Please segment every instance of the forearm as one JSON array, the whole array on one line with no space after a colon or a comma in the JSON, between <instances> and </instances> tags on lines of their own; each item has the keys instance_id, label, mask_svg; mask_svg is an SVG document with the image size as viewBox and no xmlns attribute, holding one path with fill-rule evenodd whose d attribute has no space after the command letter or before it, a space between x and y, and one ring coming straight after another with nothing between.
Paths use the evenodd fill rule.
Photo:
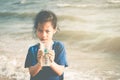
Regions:
<instances>
[{"instance_id":1,"label":"forearm","mask_svg":"<svg viewBox=\"0 0 120 80\"><path fill-rule=\"evenodd\" d=\"M52 62L50 66L53 71L57 73L58 76L59 74L59 76L63 74L64 70L65 67L61 65L56 64L58 63Z\"/></svg>"},{"instance_id":2,"label":"forearm","mask_svg":"<svg viewBox=\"0 0 120 80\"><path fill-rule=\"evenodd\" d=\"M41 67L40 63L38 63L35 65L30 67L29 70L31 76L34 77L41 69L42 71L42 65Z\"/></svg>"}]
</instances>

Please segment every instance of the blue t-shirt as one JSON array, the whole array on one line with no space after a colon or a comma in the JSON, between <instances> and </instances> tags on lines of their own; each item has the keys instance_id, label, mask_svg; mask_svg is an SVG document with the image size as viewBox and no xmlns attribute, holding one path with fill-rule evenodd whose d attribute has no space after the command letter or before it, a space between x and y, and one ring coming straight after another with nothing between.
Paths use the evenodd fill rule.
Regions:
<instances>
[{"instance_id":1,"label":"blue t-shirt","mask_svg":"<svg viewBox=\"0 0 120 80\"><path fill-rule=\"evenodd\" d=\"M64 65L66 68L68 66L66 58L66 53L63 43L58 41L54 41L54 45L53 43L52 48L55 52L55 60L54 60L57 64L62 65ZM63 80L64 76L64 74L63 74L60 76L59 76L49 67L43 67L42 70L40 70L38 74L35 76L30 78L30 80ZM33 65L37 64L38 60L37 62L37 53L40 46L40 44L36 44L36 45L30 47L28 51L28 53L26 57L25 66L25 68L27 68L31 66L35 66Z\"/></svg>"}]
</instances>

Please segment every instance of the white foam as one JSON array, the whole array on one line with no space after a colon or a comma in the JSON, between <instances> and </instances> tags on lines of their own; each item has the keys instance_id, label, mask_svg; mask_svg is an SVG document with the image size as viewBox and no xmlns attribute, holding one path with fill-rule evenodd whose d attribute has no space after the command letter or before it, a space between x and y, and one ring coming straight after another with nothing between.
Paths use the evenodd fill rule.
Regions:
<instances>
[{"instance_id":1,"label":"white foam","mask_svg":"<svg viewBox=\"0 0 120 80\"><path fill-rule=\"evenodd\" d=\"M120 3L120 0L106 0L110 3Z\"/></svg>"},{"instance_id":2,"label":"white foam","mask_svg":"<svg viewBox=\"0 0 120 80\"><path fill-rule=\"evenodd\" d=\"M64 80L105 80L117 78L117 80L119 80L120 79L119 75L120 77L120 73L117 72L113 70L108 70L100 71L100 70L96 68L85 70L81 70L83 69L79 70L75 69L71 67L69 67L65 69L65 74L64 72L65 78ZM24 65L24 62L20 60L17 59L21 57L16 56L16 58L11 58L7 56L3 55L1 56L0 57L0 61L1 59L0 66L1 64L0 69L0 75L2 75L8 77L12 79L19 80L28 80L30 79L30 75L29 74L28 69L25 69L23 63Z\"/></svg>"},{"instance_id":3,"label":"white foam","mask_svg":"<svg viewBox=\"0 0 120 80\"><path fill-rule=\"evenodd\" d=\"M0 66L1 64L0 69L0 75L2 75L13 79L22 80L29 80L29 75L28 71L25 70L21 62L18 62L15 58L13 59L8 58L10 57L5 56L1 55L3 56L0 56L0 61L1 59Z\"/></svg>"},{"instance_id":4,"label":"white foam","mask_svg":"<svg viewBox=\"0 0 120 80\"><path fill-rule=\"evenodd\" d=\"M26 0L21 0L20 3L22 4L26 3Z\"/></svg>"}]
</instances>

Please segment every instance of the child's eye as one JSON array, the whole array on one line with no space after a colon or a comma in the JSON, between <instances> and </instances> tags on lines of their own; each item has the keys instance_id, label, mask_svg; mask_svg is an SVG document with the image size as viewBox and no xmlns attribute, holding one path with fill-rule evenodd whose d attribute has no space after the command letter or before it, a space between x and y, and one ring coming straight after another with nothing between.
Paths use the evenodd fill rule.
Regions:
<instances>
[{"instance_id":1,"label":"child's eye","mask_svg":"<svg viewBox=\"0 0 120 80\"><path fill-rule=\"evenodd\" d=\"M51 31L47 30L45 31L48 33Z\"/></svg>"},{"instance_id":2,"label":"child's eye","mask_svg":"<svg viewBox=\"0 0 120 80\"><path fill-rule=\"evenodd\" d=\"M39 32L44 32L42 30L38 29Z\"/></svg>"}]
</instances>

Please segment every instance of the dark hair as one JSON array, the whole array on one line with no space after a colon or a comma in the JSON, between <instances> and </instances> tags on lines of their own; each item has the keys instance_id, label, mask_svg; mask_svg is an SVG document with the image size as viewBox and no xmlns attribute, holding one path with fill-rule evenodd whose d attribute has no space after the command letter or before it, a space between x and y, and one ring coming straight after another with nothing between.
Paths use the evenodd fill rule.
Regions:
<instances>
[{"instance_id":1,"label":"dark hair","mask_svg":"<svg viewBox=\"0 0 120 80\"><path fill-rule=\"evenodd\" d=\"M38 27L39 22L41 24L42 24L49 21L52 23L53 27L53 29L57 29L57 18L55 14L53 12L45 10L40 11L37 15L36 14L34 25L33 30L36 34L36 30Z\"/></svg>"}]
</instances>

